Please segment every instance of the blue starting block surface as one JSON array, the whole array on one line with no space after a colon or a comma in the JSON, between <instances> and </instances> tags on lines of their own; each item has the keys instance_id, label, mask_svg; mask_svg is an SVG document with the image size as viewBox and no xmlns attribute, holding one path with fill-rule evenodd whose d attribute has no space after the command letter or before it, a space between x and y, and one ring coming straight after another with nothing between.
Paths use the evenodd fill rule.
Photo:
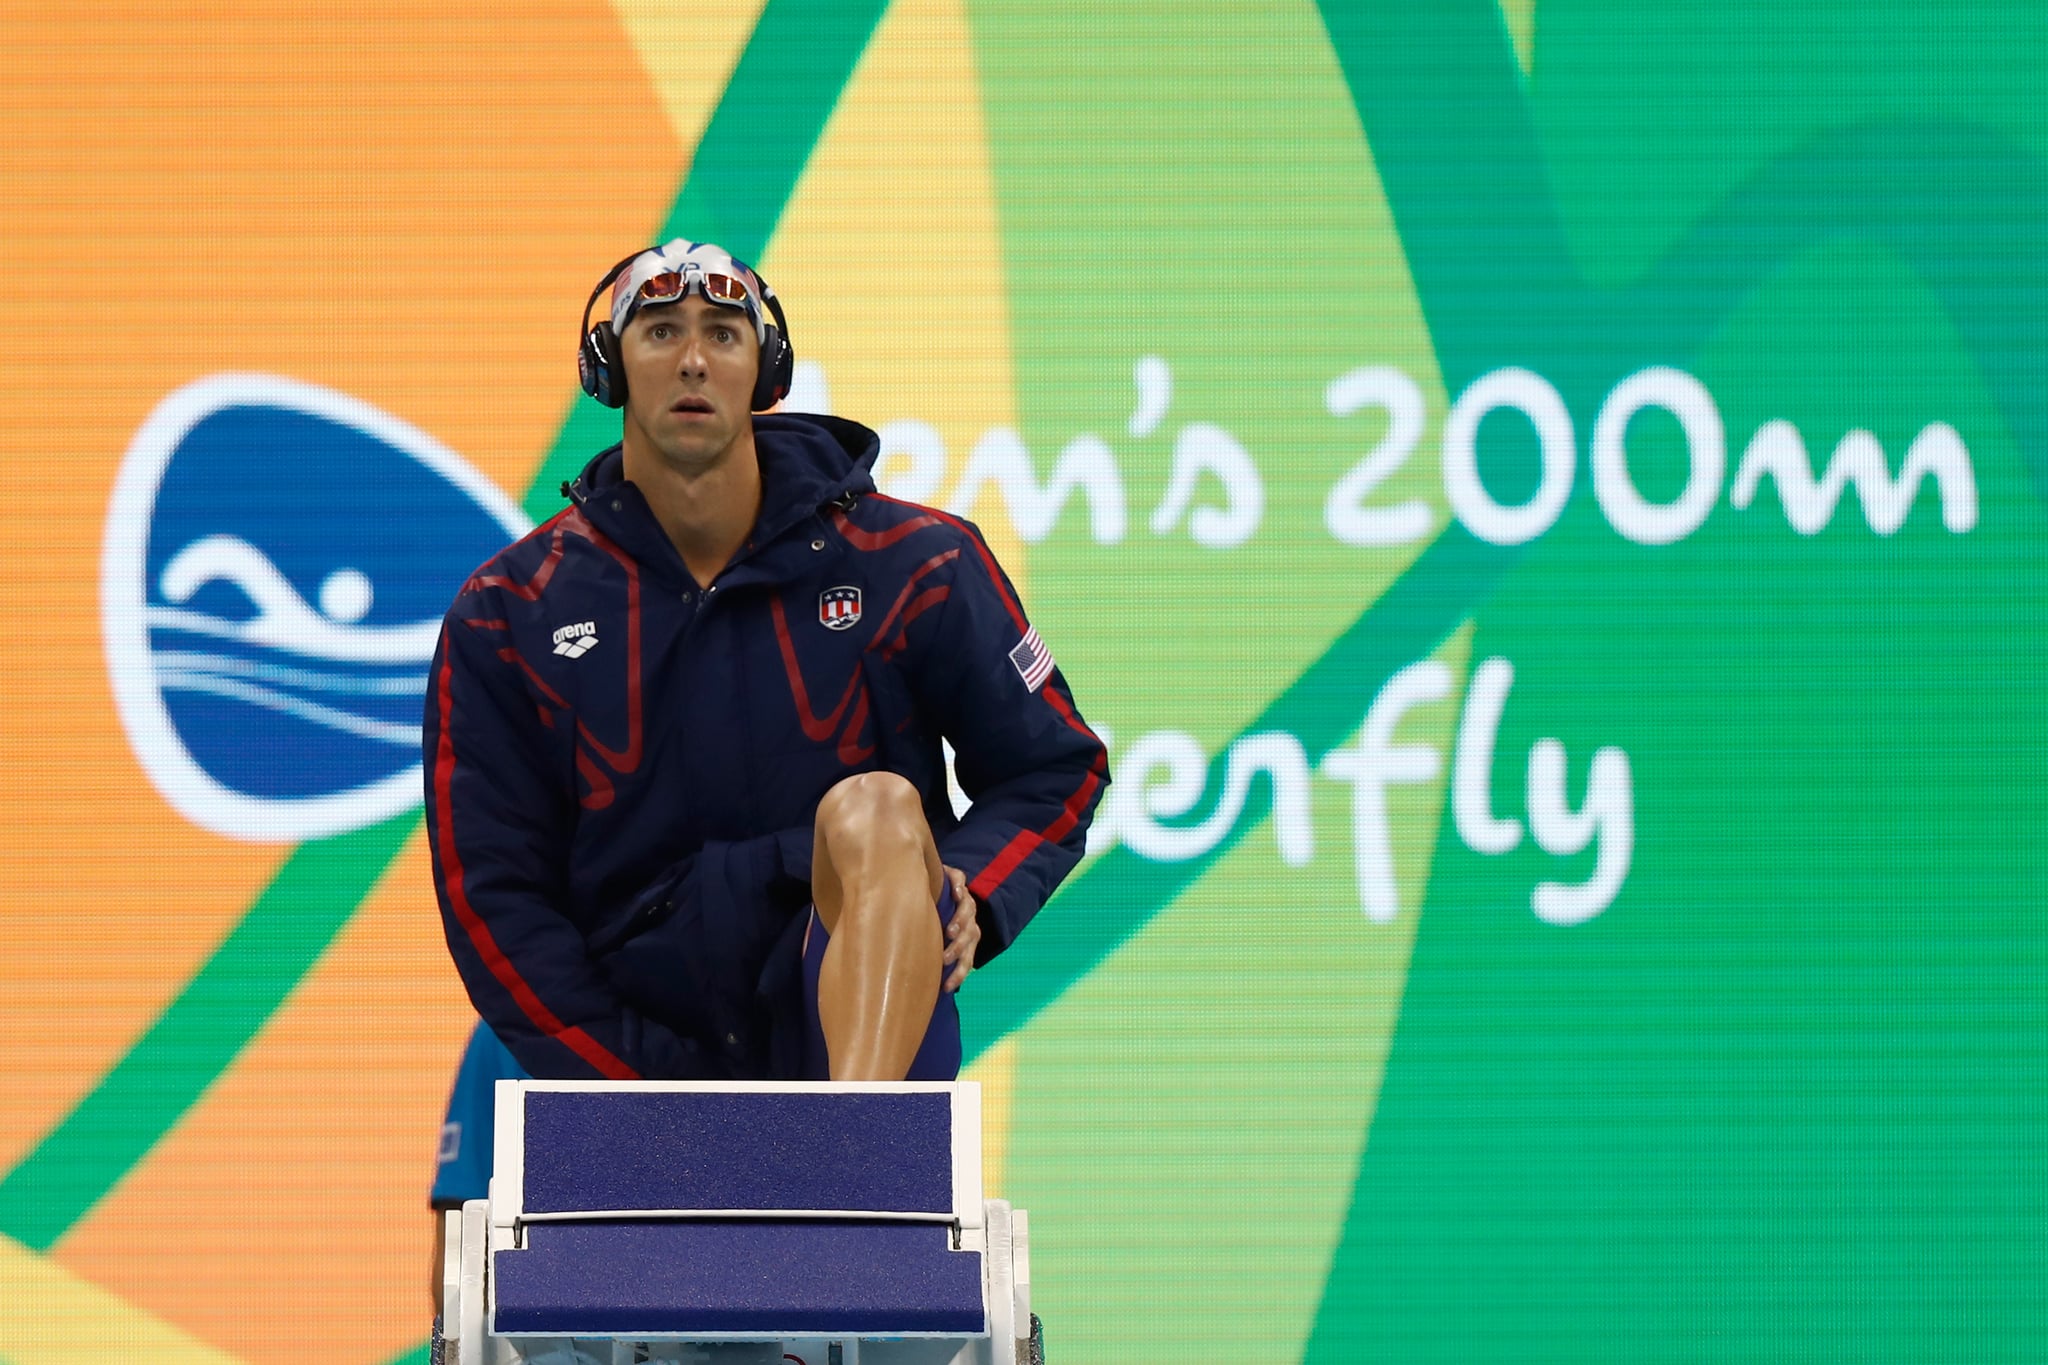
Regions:
<instances>
[{"instance_id":1,"label":"blue starting block surface","mask_svg":"<svg viewBox=\"0 0 2048 1365\"><path fill-rule=\"evenodd\" d=\"M522 1213L525 1217L641 1211L835 1211L951 1216L955 1207L952 1103L946 1093L638 1092L534 1091L526 1094Z\"/></svg>"},{"instance_id":2,"label":"blue starting block surface","mask_svg":"<svg viewBox=\"0 0 2048 1365\"><path fill-rule=\"evenodd\" d=\"M887 1337L978 1338L1011 1331L1010 1246L1006 1204L998 1265L989 1264L990 1226L981 1188L979 1088L971 1083L814 1084L529 1082L499 1084L495 1167L487 1215L489 1307L476 1324L495 1335L528 1338L595 1337L700 1340Z\"/></svg>"},{"instance_id":3,"label":"blue starting block surface","mask_svg":"<svg viewBox=\"0 0 2048 1365\"><path fill-rule=\"evenodd\" d=\"M872 1334L976 1335L985 1332L981 1256L952 1251L949 1228L934 1224L842 1220L542 1223L528 1228L526 1250L497 1258L496 1332L539 1335L643 1334L680 1336L758 1333L829 1336Z\"/></svg>"}]
</instances>

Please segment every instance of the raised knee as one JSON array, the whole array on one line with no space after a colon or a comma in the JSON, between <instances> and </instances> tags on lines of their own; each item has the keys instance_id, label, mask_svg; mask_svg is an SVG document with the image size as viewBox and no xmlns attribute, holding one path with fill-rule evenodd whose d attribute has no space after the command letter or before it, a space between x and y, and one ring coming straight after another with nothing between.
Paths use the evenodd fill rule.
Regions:
<instances>
[{"instance_id":1,"label":"raised knee","mask_svg":"<svg viewBox=\"0 0 2048 1365\"><path fill-rule=\"evenodd\" d=\"M817 824L826 831L854 827L867 827L922 818L922 804L916 789L907 779L895 773L877 771L853 775L836 783L819 803Z\"/></svg>"}]
</instances>

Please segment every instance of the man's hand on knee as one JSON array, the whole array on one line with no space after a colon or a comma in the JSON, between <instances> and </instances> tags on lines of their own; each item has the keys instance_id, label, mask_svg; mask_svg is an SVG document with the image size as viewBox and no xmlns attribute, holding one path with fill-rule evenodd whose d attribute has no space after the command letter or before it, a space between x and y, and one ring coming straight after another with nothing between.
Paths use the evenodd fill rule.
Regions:
<instances>
[{"instance_id":1,"label":"man's hand on knee","mask_svg":"<svg viewBox=\"0 0 2048 1365\"><path fill-rule=\"evenodd\" d=\"M948 992L958 991L972 969L980 936L976 914L976 903L968 888L967 878L960 869L946 866L943 872L953 888L955 911L946 926L946 944L943 961L950 968L942 988Z\"/></svg>"}]
</instances>

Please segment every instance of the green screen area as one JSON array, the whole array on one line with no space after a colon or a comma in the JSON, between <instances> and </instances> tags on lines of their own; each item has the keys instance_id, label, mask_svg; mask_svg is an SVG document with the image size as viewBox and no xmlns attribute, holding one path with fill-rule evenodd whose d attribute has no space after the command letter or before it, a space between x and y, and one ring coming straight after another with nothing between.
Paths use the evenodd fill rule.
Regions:
<instances>
[{"instance_id":1,"label":"green screen area","mask_svg":"<svg viewBox=\"0 0 2048 1365\"><path fill-rule=\"evenodd\" d=\"M1239 1359L2026 1359L2045 1301L2042 719L2030 682L2043 619L2041 399L2041 111L2028 96L2039 15L1836 6L1664 9L1541 1L1523 34L1489 6L1325 6L1319 15L1144 11L1084 59L1055 40L1064 18L989 6L982 44L1018 294L1025 410L1051 448L1075 428L1115 422L1133 350L1169 349L1177 414L1223 414L1267 475L1265 522L1242 549L1088 541L1077 517L1033 552L1038 599L1119 742L1170 724L1217 752L1244 734L1293 732L1312 762L1347 742L1396 670L1437 652L1453 663L1453 699L1414 710L1398 738L1438 754L1436 779L1382 757L1399 917L1355 922L1345 782L1314 778L1315 860L1285 867L1264 792L1180 878L1106 854L1054 909L1083 922L1018 951L1050 977L1113 953L1024 1036L1017 1196L1049 1220L1089 1219L1084 1280L1046 1291L1100 1359L1133 1327L1157 1341L1196 1321ZM1340 544L1323 503L1345 468L1399 425L1391 402L1338 418L1323 386L1376 365L1405 370L1422 400L1424 430L1365 505L1430 504L1428 544ZM1632 852L1612 897L1576 923L1545 922L1531 895L1599 880L1600 847L1554 818L1543 846L1532 751L1562 741L1564 810L1582 809L1596 751L1625 755ZM1442 467L1453 403L1509 366L1541 379L1478 418L1468 469L1503 509L1542 498L1546 391L1576 476L1552 518L1461 517ZM1451 810L1477 664L1510 666L1472 839ZM1602 487L1593 445L1624 379L1656 366L1688 375L1616 422L1628 488ZM1915 439L1939 421L1962 438L1969 475L1908 485ZM1112 262L1129 295L1111 319L1062 281L1077 254ZM1800 433L1801 471L1753 440L1770 422ZM1124 765L1117 800L1137 805L1169 772ZM1103 51L1175 54L1122 67L1109 99ZM1165 485L1171 454L1139 450L1130 465ZM1214 813L1228 768L1216 761L1195 815ZM1102 610L1111 551L1122 610Z\"/></svg>"}]
</instances>

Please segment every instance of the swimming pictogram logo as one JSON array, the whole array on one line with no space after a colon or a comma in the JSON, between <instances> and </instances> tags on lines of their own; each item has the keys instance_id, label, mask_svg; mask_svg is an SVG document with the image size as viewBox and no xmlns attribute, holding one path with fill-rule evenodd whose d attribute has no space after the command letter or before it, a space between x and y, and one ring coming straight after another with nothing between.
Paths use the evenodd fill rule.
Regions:
<instances>
[{"instance_id":1,"label":"swimming pictogram logo","mask_svg":"<svg viewBox=\"0 0 2048 1365\"><path fill-rule=\"evenodd\" d=\"M112 686L129 739L150 780L175 808L201 827L246 840L294 841L346 832L395 815L421 800L420 743L427 674L446 607L472 570L532 525L515 503L453 451L406 422L346 394L275 376L233 373L210 376L168 394L139 428L123 461L105 524L101 576L102 626Z\"/></svg>"}]
</instances>

